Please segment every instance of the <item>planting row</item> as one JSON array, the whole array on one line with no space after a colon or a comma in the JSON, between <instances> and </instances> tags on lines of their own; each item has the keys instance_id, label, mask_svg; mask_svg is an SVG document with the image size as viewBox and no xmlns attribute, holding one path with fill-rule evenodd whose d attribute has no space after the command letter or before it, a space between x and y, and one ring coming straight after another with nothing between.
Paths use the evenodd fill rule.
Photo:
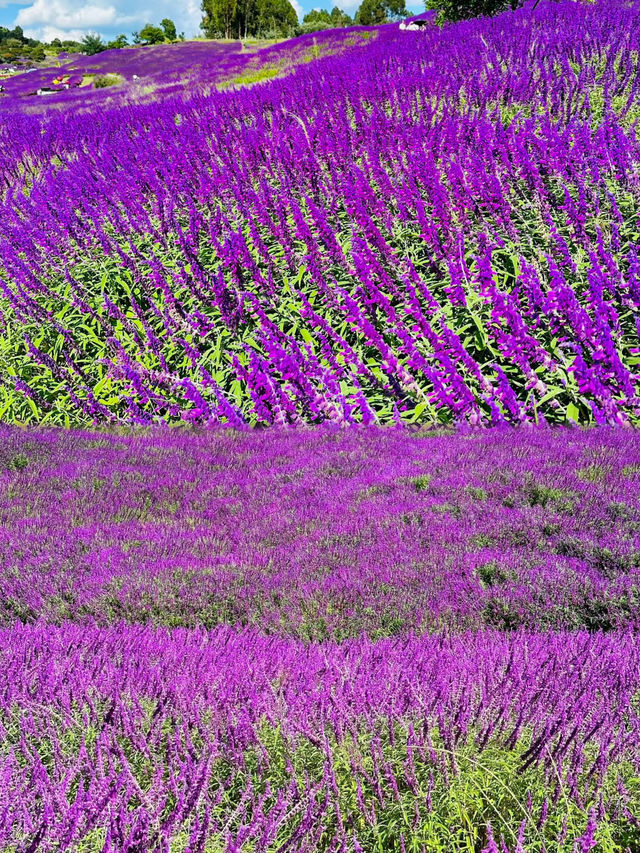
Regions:
<instances>
[{"instance_id":1,"label":"planting row","mask_svg":"<svg viewBox=\"0 0 640 853\"><path fill-rule=\"evenodd\" d=\"M302 639L343 638L368 633L371 637L465 627L609 630L638 627L640 608L640 446L633 430L490 430L458 434L410 433L398 429L306 430L259 432L214 429L196 433L176 430L133 434L30 431L5 427L0 433L0 621L9 625L16 619L110 624L121 621L186 627L240 624Z\"/></svg>"},{"instance_id":2,"label":"planting row","mask_svg":"<svg viewBox=\"0 0 640 853\"><path fill-rule=\"evenodd\" d=\"M5 187L0 212L0 415L4 420L56 423L195 421L259 424L337 422L638 422L640 263L638 256L638 97L639 3L614 1L605 4L541 3L535 9L416 34L386 27L373 39L367 31L340 31L341 51L326 49L333 36L305 37L289 48L305 59L285 78L233 91L168 97L149 106L106 104L98 124L91 113L64 112L16 116L1 130L0 179ZM278 47L256 57L239 83L260 79L260 63L277 75Z\"/></svg>"},{"instance_id":3,"label":"planting row","mask_svg":"<svg viewBox=\"0 0 640 853\"><path fill-rule=\"evenodd\" d=\"M136 627L109 629L39 626L0 631L0 655L4 676L0 690L0 843L3 850L187 851L470 851L633 851L640 846L639 723L636 697L640 686L640 648L634 635L477 634L448 639L427 637L312 646L229 629L168 632Z\"/></svg>"}]
</instances>

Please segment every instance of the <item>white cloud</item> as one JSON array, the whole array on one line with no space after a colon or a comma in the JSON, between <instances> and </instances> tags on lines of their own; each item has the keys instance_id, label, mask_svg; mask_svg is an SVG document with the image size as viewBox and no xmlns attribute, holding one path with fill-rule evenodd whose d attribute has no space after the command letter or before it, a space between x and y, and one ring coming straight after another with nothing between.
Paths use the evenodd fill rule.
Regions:
<instances>
[{"instance_id":1,"label":"white cloud","mask_svg":"<svg viewBox=\"0 0 640 853\"><path fill-rule=\"evenodd\" d=\"M299 20L301 20L304 14L303 8L297 0L289 0L294 9L297 15Z\"/></svg>"},{"instance_id":2,"label":"white cloud","mask_svg":"<svg viewBox=\"0 0 640 853\"><path fill-rule=\"evenodd\" d=\"M46 26L35 30L29 30L26 35L31 38L37 38L42 41L48 43L57 38L62 40L69 39L67 40L81 41L87 30L73 29L67 29L63 30L53 26ZM33 35L34 31L37 34Z\"/></svg>"},{"instance_id":3,"label":"white cloud","mask_svg":"<svg viewBox=\"0 0 640 853\"><path fill-rule=\"evenodd\" d=\"M26 36L47 41L57 37L75 39L89 31L99 32L103 37L109 37L121 32L129 33L142 27L147 22L158 23L164 16L173 19L179 31L184 31L187 38L198 34L202 14L199 0L189 0L185 3L180 0L157 0L151 6L148 0L73 0L22 0L29 5L18 11L14 24L23 27ZM298 0L294 0L294 6L298 5ZM0 0L0 7L6 1Z\"/></svg>"}]
</instances>

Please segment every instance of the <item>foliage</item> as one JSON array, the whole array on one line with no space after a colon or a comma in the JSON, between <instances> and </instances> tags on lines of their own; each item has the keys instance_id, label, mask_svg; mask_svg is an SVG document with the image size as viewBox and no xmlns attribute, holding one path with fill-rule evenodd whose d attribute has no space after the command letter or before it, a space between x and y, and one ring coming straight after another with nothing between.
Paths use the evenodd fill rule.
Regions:
<instances>
[{"instance_id":1,"label":"foliage","mask_svg":"<svg viewBox=\"0 0 640 853\"><path fill-rule=\"evenodd\" d=\"M393 21L399 20L408 14L404 0L363 0L356 13L355 18L356 25L371 26L383 24Z\"/></svg>"},{"instance_id":2,"label":"foliage","mask_svg":"<svg viewBox=\"0 0 640 853\"><path fill-rule=\"evenodd\" d=\"M238 10L238 4L237 0L208 0L202 5L206 15L203 20L203 28L208 37L214 38L217 35L222 35L226 38L231 38L231 28L235 27Z\"/></svg>"},{"instance_id":3,"label":"foliage","mask_svg":"<svg viewBox=\"0 0 640 853\"><path fill-rule=\"evenodd\" d=\"M128 46L129 43L126 34L121 34L107 44L108 49L122 49Z\"/></svg>"},{"instance_id":4,"label":"foliage","mask_svg":"<svg viewBox=\"0 0 640 853\"><path fill-rule=\"evenodd\" d=\"M0 43L10 39L20 42L24 41L24 34L22 28L19 26L17 26L11 30L5 27L0 26Z\"/></svg>"},{"instance_id":5,"label":"foliage","mask_svg":"<svg viewBox=\"0 0 640 853\"><path fill-rule=\"evenodd\" d=\"M524 0L426 0L426 8L437 12L438 23L451 22L482 16L492 16L508 10L515 10L523 5Z\"/></svg>"},{"instance_id":6,"label":"foliage","mask_svg":"<svg viewBox=\"0 0 640 853\"><path fill-rule=\"evenodd\" d=\"M237 34L238 38L289 36L293 34L298 25L297 15L289 0L202 0L203 17L202 22L202 29L209 38L223 37L228 38Z\"/></svg>"},{"instance_id":7,"label":"foliage","mask_svg":"<svg viewBox=\"0 0 640 853\"><path fill-rule=\"evenodd\" d=\"M165 30L161 27L148 23L138 32L138 37L141 43L149 45L160 44L165 41Z\"/></svg>"},{"instance_id":8,"label":"foliage","mask_svg":"<svg viewBox=\"0 0 640 853\"><path fill-rule=\"evenodd\" d=\"M335 27L346 27L351 26L353 22L350 16L338 7L334 6L331 11L330 16L332 25Z\"/></svg>"},{"instance_id":9,"label":"foliage","mask_svg":"<svg viewBox=\"0 0 640 853\"><path fill-rule=\"evenodd\" d=\"M293 34L298 24L297 14L289 0L258 0L257 7L257 33L281 36L289 36Z\"/></svg>"},{"instance_id":10,"label":"foliage","mask_svg":"<svg viewBox=\"0 0 640 853\"><path fill-rule=\"evenodd\" d=\"M17 26L12 29L0 26L0 60L7 62L16 62L21 63L24 61L28 62L32 60L36 62L41 61L40 59L43 49L42 45L35 39L26 38L21 27Z\"/></svg>"},{"instance_id":11,"label":"foliage","mask_svg":"<svg viewBox=\"0 0 640 853\"><path fill-rule=\"evenodd\" d=\"M102 74L96 76L93 81L93 86L97 89L107 88L118 85L122 82L122 78L116 74Z\"/></svg>"},{"instance_id":12,"label":"foliage","mask_svg":"<svg viewBox=\"0 0 640 853\"><path fill-rule=\"evenodd\" d=\"M177 36L176 25L171 19L165 18L159 23L164 32L164 37L166 41L173 42L177 41Z\"/></svg>"},{"instance_id":13,"label":"foliage","mask_svg":"<svg viewBox=\"0 0 640 853\"><path fill-rule=\"evenodd\" d=\"M302 24L302 28L303 32L311 32L320 31L324 29L346 27L350 26L354 23L347 14L337 7L333 7L330 13L324 9L315 9L305 14Z\"/></svg>"},{"instance_id":14,"label":"foliage","mask_svg":"<svg viewBox=\"0 0 640 853\"><path fill-rule=\"evenodd\" d=\"M100 34L88 32L81 40L82 52L89 56L95 55L107 49L107 47L102 40Z\"/></svg>"},{"instance_id":15,"label":"foliage","mask_svg":"<svg viewBox=\"0 0 640 853\"><path fill-rule=\"evenodd\" d=\"M330 13L324 9L314 9L304 15L302 25L318 25L318 30L326 27L330 27L332 23Z\"/></svg>"}]
</instances>

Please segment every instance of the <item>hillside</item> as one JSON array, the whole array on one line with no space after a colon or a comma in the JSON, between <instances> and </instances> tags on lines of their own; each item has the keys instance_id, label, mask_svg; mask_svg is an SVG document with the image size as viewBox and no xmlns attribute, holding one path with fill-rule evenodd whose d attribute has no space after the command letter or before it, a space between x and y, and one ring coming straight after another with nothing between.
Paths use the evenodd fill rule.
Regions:
<instances>
[{"instance_id":1,"label":"hillside","mask_svg":"<svg viewBox=\"0 0 640 853\"><path fill-rule=\"evenodd\" d=\"M204 420L269 424L324 421L631 422L638 420L637 272L638 158L638 4L615 2L594 6L568 2L419 34L388 26L367 39L368 30L307 36L244 58L230 77L242 78L241 68L269 69L297 50L305 61L265 85L220 92L214 85L225 51L194 89L142 105L115 101L96 114L49 110L44 117L14 114L2 127L0 249L3 267L0 412L5 420L65 423ZM210 46L190 45L183 52L206 52Z\"/></svg>"},{"instance_id":2,"label":"hillside","mask_svg":"<svg viewBox=\"0 0 640 853\"><path fill-rule=\"evenodd\" d=\"M351 28L348 34L338 30L275 44L259 40L235 41L194 41L106 50L93 56L60 54L55 61L43 62L37 67L3 80L0 109L41 113L54 107L71 111L114 108L127 104L156 102L171 96L188 97L196 93L209 93L212 89L249 84L289 73L299 63L350 47L374 32L365 28Z\"/></svg>"},{"instance_id":3,"label":"hillside","mask_svg":"<svg viewBox=\"0 0 640 853\"><path fill-rule=\"evenodd\" d=\"M431 16L420 32L395 25L327 31L268 46L202 42L103 52L7 79L0 110L0 852L18 853L640 853L640 0L532 2L519 10L439 28Z\"/></svg>"}]
</instances>

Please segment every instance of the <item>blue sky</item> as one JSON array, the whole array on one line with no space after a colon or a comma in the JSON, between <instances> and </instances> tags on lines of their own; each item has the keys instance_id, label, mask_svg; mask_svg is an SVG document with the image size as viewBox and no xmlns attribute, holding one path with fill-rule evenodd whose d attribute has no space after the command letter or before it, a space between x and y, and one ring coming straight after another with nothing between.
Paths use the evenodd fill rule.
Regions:
<instances>
[{"instance_id":1,"label":"blue sky","mask_svg":"<svg viewBox=\"0 0 640 853\"><path fill-rule=\"evenodd\" d=\"M56 37L78 39L88 31L98 32L106 39L121 33L129 34L134 30L139 30L146 22L158 23L164 16L174 20L179 31L183 31L188 38L197 35L201 18L200 0L23 0L19 3L0 0L0 25L12 27L19 24L27 36L48 41ZM299 15L319 6L330 8L333 4L332 0L323 3L318 0L290 0ZM361 0L338 0L337 5L352 14ZM424 4L407 1L407 7L416 12L424 10Z\"/></svg>"}]
</instances>

